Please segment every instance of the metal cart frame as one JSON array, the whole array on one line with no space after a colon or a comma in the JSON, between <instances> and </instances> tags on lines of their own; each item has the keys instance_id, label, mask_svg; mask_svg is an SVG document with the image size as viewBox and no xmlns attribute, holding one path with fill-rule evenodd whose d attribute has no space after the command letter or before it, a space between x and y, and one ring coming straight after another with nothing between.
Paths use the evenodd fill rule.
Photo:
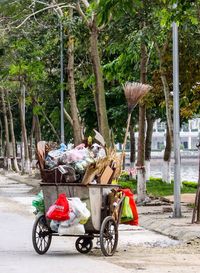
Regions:
<instances>
[{"instance_id":1,"label":"metal cart frame","mask_svg":"<svg viewBox=\"0 0 200 273\"><path fill-rule=\"evenodd\" d=\"M88 253L93 247L93 238L99 238L100 246L102 253L106 256L111 256L116 252L118 241L118 227L121 215L122 205L124 196L122 196L115 205L115 217L111 210L108 198L108 195L112 190L120 188L118 185L106 185L96 184L84 185L80 183L40 183L44 196L45 210L45 214L39 214L36 218L34 225L33 224L32 237L33 247L38 254L43 254L47 252L51 244L52 236L60 236L50 228L50 221L45 216L48 209L55 201L60 193L66 193L66 197L78 197L87 204L87 208L91 211L91 216L86 224L84 225L85 229L85 235L61 235L64 236L71 236L78 237L75 244L77 250L81 253Z\"/></svg>"}]
</instances>

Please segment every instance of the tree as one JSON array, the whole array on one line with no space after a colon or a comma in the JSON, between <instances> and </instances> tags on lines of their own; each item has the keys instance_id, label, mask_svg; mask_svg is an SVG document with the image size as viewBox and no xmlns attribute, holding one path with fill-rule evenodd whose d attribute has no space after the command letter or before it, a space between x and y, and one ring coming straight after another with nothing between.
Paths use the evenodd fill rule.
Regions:
<instances>
[{"instance_id":1,"label":"tree","mask_svg":"<svg viewBox=\"0 0 200 273\"><path fill-rule=\"evenodd\" d=\"M11 155L10 149L9 132L8 119L6 106L5 99L5 92L4 88L1 88L1 97L3 109L4 124L5 130L6 147L5 152L4 165L7 169L8 171L12 170Z\"/></svg>"},{"instance_id":2,"label":"tree","mask_svg":"<svg viewBox=\"0 0 200 273\"><path fill-rule=\"evenodd\" d=\"M147 110L146 115L146 119L147 127L146 131L145 146L145 165L146 177L145 179L147 182L150 178L150 169L151 151L152 139L153 131L153 127L155 120L155 119L149 110L148 112Z\"/></svg>"},{"instance_id":3,"label":"tree","mask_svg":"<svg viewBox=\"0 0 200 273\"><path fill-rule=\"evenodd\" d=\"M106 107L105 93L103 76L102 72L101 63L98 45L98 37L100 29L97 23L97 15L96 11L93 7L93 3L92 2L90 3L86 0L81 0L82 5L83 3L83 8L85 9L86 15L83 11L81 6L79 2L78 1L77 7L78 13L82 16L83 20L86 24L90 32L90 53L95 80L95 90L94 97L97 114L97 116L99 131L101 133L105 140L108 147L110 146L110 142L109 129ZM87 16L87 11L90 11L91 16Z\"/></svg>"},{"instance_id":4,"label":"tree","mask_svg":"<svg viewBox=\"0 0 200 273\"><path fill-rule=\"evenodd\" d=\"M145 129L146 110L146 106L145 104L141 102L139 106L139 125L138 144L138 148L137 169L137 192L138 196L137 198L137 202L140 203L144 201L146 196L146 187L145 166L145 135L146 127ZM141 45L141 52L140 73L140 79L141 83L146 84L147 80L147 71L148 59L146 46L144 42L142 40Z\"/></svg>"},{"instance_id":5,"label":"tree","mask_svg":"<svg viewBox=\"0 0 200 273\"><path fill-rule=\"evenodd\" d=\"M10 128L10 132L12 143L12 149L13 163L15 171L18 173L20 172L17 160L16 147L15 133L14 128L13 119L13 115L11 109L9 98L8 90L6 88L5 90L7 105L9 120Z\"/></svg>"},{"instance_id":6,"label":"tree","mask_svg":"<svg viewBox=\"0 0 200 273\"><path fill-rule=\"evenodd\" d=\"M73 133L74 145L76 146L81 143L84 137L83 134L83 129L80 120L80 116L78 112L78 111L75 88L74 75L74 42L75 36L70 32L73 32L69 30L68 45L68 64L67 68L68 76L69 89L70 105L70 109L73 126ZM69 11L69 19L72 20L73 18L73 11L72 7Z\"/></svg>"}]
</instances>

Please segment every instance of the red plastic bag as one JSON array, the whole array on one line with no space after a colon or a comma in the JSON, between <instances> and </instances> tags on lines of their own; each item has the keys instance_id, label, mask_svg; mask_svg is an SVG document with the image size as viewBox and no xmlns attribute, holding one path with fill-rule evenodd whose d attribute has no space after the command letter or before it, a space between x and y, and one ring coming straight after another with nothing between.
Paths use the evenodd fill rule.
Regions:
<instances>
[{"instance_id":1,"label":"red plastic bag","mask_svg":"<svg viewBox=\"0 0 200 273\"><path fill-rule=\"evenodd\" d=\"M46 214L47 217L52 220L63 221L68 220L69 218L69 204L67 199L65 193L60 193L62 194L59 194L58 198L55 203L51 206L49 208Z\"/></svg>"},{"instance_id":2,"label":"red plastic bag","mask_svg":"<svg viewBox=\"0 0 200 273\"><path fill-rule=\"evenodd\" d=\"M134 198L134 196L130 189L120 189L120 191L122 191L125 195L125 196L129 197L129 204L131 208L133 216L133 220L125 222L122 224L134 225L138 225L138 214L136 204Z\"/></svg>"}]
</instances>

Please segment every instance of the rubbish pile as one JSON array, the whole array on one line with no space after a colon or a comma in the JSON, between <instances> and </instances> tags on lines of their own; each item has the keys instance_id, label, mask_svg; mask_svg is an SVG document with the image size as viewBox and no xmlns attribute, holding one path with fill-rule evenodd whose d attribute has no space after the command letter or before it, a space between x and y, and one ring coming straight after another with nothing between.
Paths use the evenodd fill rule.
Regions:
<instances>
[{"instance_id":1,"label":"rubbish pile","mask_svg":"<svg viewBox=\"0 0 200 273\"><path fill-rule=\"evenodd\" d=\"M37 146L38 161L40 168L42 180L43 182L58 183L60 182L65 183L70 183L95 184L111 184L112 180L116 179L120 175L121 169L121 165L120 158L114 149L107 149L101 145L97 143L91 143L90 145L86 145L83 143L70 150L67 147L64 143L61 143L60 147L58 148L53 147L53 150L50 144L44 141L40 141Z\"/></svg>"}]
</instances>

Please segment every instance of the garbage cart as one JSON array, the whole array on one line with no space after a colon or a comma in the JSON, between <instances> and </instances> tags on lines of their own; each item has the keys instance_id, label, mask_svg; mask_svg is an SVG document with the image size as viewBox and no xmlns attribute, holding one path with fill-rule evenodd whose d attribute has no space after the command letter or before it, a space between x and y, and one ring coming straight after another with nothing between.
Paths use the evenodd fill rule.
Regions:
<instances>
[{"instance_id":1,"label":"garbage cart","mask_svg":"<svg viewBox=\"0 0 200 273\"><path fill-rule=\"evenodd\" d=\"M93 239L97 238L99 242L102 253L106 256L112 256L116 250L118 242L118 227L122 208L123 196L122 196L116 200L111 201L109 197L112 192L117 192L119 188L119 185L105 184L107 185L95 184L84 185L80 183L61 183L57 184L53 183L41 183L41 187L44 195L45 214L38 214L34 223L32 233L32 240L35 251L39 254L43 254L47 252L51 244L52 237L59 236L58 232L52 231L50 227L50 220L45 215L49 208L55 201L60 193L65 193L68 198L75 197L79 197L82 202L86 203L91 215L87 222L84 226L85 230L84 234L77 235L67 234L62 236L71 236L78 237L75 244L76 249L81 253L87 253L93 248Z\"/></svg>"}]
</instances>

